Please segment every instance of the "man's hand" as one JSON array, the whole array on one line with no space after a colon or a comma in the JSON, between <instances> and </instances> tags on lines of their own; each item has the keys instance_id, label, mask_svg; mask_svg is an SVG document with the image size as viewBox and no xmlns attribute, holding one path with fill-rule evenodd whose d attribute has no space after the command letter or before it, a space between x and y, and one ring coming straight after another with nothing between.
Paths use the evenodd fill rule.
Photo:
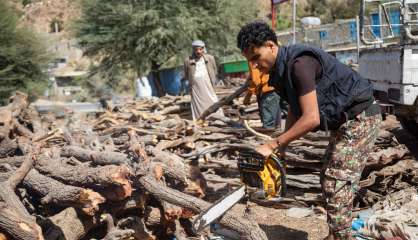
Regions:
<instances>
[{"instance_id":1,"label":"man's hand","mask_svg":"<svg viewBox=\"0 0 418 240\"><path fill-rule=\"evenodd\" d=\"M260 145L256 148L256 151L263 155L263 156L267 158L268 157L278 148L279 148L279 146L276 140L271 140L264 144ZM282 156L284 156L284 150L285 149L281 148L277 150L279 150L279 154Z\"/></svg>"}]
</instances>

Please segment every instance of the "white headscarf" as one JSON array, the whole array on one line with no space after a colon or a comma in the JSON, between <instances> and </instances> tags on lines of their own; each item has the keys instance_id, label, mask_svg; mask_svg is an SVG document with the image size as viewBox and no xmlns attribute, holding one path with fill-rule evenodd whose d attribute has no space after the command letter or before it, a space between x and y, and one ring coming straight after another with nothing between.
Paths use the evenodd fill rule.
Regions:
<instances>
[{"instance_id":1,"label":"white headscarf","mask_svg":"<svg viewBox=\"0 0 418 240\"><path fill-rule=\"evenodd\" d=\"M205 47L205 43L203 41L199 40L194 40L192 43L192 47Z\"/></svg>"}]
</instances>

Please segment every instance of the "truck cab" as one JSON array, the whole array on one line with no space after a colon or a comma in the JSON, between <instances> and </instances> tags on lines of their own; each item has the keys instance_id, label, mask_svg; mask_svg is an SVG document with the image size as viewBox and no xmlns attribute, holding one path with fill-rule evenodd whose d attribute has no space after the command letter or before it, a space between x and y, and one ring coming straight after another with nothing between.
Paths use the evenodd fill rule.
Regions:
<instances>
[{"instance_id":1,"label":"truck cab","mask_svg":"<svg viewBox=\"0 0 418 240\"><path fill-rule=\"evenodd\" d=\"M397 0L393 1L375 0L362 0L360 19L360 33L361 39L364 45L361 49L359 60L359 71L362 76L370 80L373 84L375 91L375 96L379 103L391 109L406 130L418 137L418 22L418 0Z\"/></svg>"}]
</instances>

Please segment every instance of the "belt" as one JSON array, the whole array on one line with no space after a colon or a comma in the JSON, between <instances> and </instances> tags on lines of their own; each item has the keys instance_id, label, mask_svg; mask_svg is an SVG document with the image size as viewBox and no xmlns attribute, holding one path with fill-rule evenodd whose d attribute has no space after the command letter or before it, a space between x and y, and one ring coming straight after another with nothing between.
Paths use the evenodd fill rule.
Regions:
<instances>
[{"instance_id":1,"label":"belt","mask_svg":"<svg viewBox=\"0 0 418 240\"><path fill-rule=\"evenodd\" d=\"M374 103L364 110L366 117L369 117L374 116L380 114L381 114L381 110L379 105L375 103Z\"/></svg>"},{"instance_id":2,"label":"belt","mask_svg":"<svg viewBox=\"0 0 418 240\"><path fill-rule=\"evenodd\" d=\"M346 119L349 120L353 119L360 114L364 112L367 117L373 116L379 114L380 114L380 107L379 105L375 103L374 98L373 98L361 103L359 103L349 108L344 114L346 114Z\"/></svg>"}]
</instances>

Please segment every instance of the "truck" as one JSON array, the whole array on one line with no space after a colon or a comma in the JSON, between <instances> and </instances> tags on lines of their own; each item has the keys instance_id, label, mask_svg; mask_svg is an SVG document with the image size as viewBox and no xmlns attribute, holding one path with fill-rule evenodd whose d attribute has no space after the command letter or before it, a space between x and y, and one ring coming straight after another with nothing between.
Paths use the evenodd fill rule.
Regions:
<instances>
[{"instance_id":1,"label":"truck","mask_svg":"<svg viewBox=\"0 0 418 240\"><path fill-rule=\"evenodd\" d=\"M383 106L387 113L393 113L400 122L404 129L416 137L418 137L418 31L418 0L397 0L393 1L377 0L362 0L361 4L360 19L360 37L362 44L358 61L360 74L372 82L375 90L375 99Z\"/></svg>"}]
</instances>

